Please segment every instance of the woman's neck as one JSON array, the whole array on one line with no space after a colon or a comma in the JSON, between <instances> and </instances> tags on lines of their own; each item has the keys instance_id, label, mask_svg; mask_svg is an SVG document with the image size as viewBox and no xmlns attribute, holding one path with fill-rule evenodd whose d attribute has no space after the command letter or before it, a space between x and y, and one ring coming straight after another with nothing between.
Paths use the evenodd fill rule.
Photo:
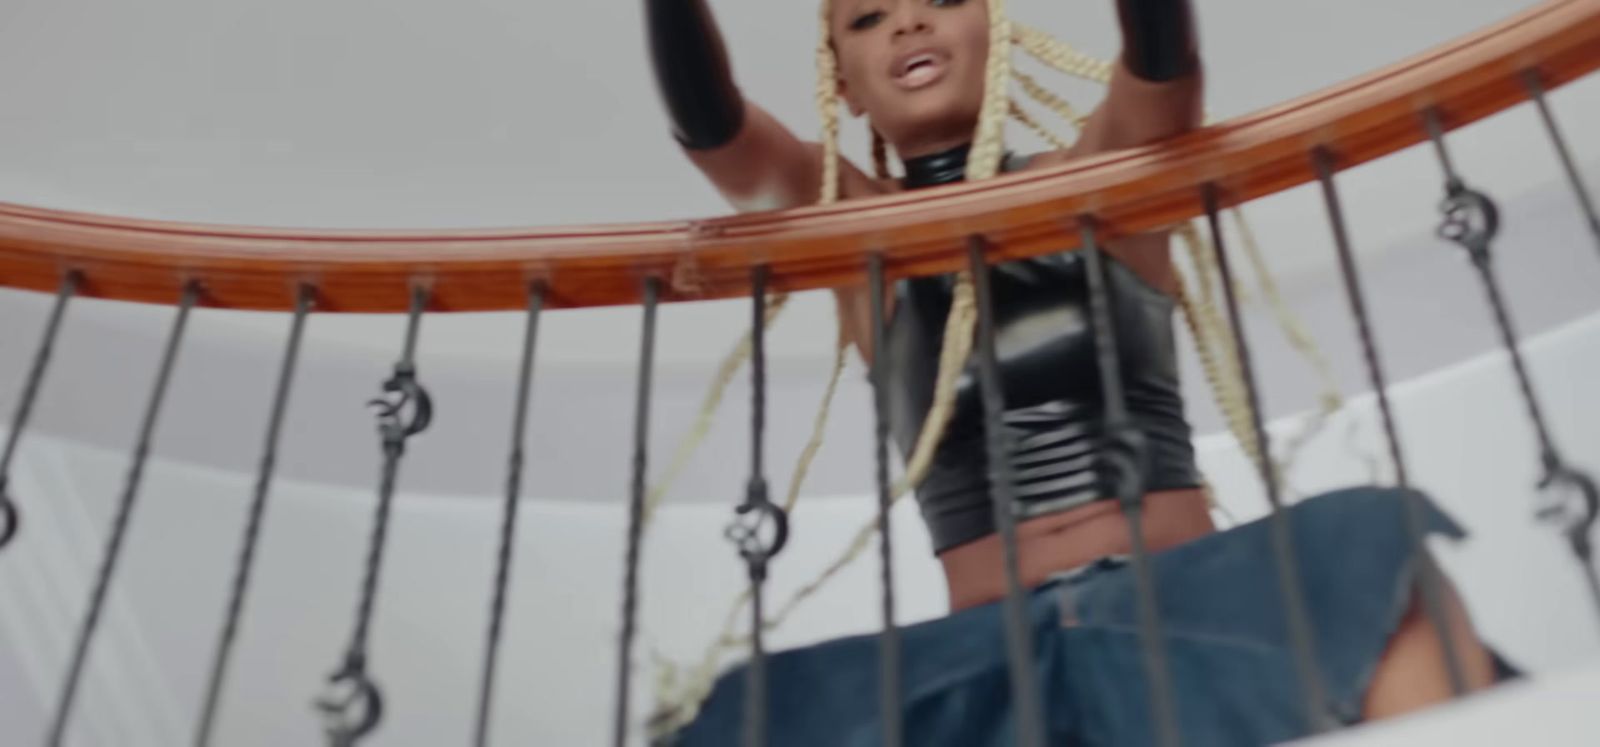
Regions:
<instances>
[{"instance_id":1,"label":"woman's neck","mask_svg":"<svg viewBox=\"0 0 1600 747\"><path fill-rule=\"evenodd\" d=\"M954 147L928 154L904 159L905 175L901 182L904 188L910 190L957 182L964 179L970 143L963 143Z\"/></svg>"}]
</instances>

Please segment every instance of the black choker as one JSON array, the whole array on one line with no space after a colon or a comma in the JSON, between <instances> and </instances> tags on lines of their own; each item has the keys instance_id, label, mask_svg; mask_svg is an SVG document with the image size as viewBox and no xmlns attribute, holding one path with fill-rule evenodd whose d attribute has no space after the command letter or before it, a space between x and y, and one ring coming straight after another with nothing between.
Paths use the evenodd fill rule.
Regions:
<instances>
[{"instance_id":1,"label":"black choker","mask_svg":"<svg viewBox=\"0 0 1600 747\"><path fill-rule=\"evenodd\" d=\"M915 189L957 182L964 179L970 144L963 144L953 148L932 154L904 160L905 176L900 182L905 189Z\"/></svg>"}]
</instances>

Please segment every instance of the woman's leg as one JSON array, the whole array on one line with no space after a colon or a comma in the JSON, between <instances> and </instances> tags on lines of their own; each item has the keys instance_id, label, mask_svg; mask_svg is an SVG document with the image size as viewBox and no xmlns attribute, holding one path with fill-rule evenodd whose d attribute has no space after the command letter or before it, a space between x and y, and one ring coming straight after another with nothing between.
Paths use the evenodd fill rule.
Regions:
<instances>
[{"instance_id":1,"label":"woman's leg","mask_svg":"<svg viewBox=\"0 0 1600 747\"><path fill-rule=\"evenodd\" d=\"M1448 700L1453 695L1444 657L1444 648L1436 629L1424 610L1419 596L1414 595L1409 609L1383 653L1363 703L1363 716L1369 720L1403 714ZM1452 586L1445 582L1443 586L1447 625L1456 648L1468 690L1479 690L1494 683L1493 659L1474 631L1466 610Z\"/></svg>"}]
</instances>

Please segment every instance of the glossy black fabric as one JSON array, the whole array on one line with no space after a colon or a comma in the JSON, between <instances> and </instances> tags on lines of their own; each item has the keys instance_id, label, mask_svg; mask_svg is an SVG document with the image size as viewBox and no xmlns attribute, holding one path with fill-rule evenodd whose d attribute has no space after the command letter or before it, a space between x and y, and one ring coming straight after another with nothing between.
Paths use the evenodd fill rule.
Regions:
<instances>
[{"instance_id":1,"label":"glossy black fabric","mask_svg":"<svg viewBox=\"0 0 1600 747\"><path fill-rule=\"evenodd\" d=\"M734 83L724 44L710 11L702 0L646 0L646 25L657 82L673 125L675 138L686 148L703 150L717 147L730 141L742 127L745 113L743 100Z\"/></svg>"},{"instance_id":2,"label":"glossy black fabric","mask_svg":"<svg viewBox=\"0 0 1600 747\"><path fill-rule=\"evenodd\" d=\"M1006 407L1004 417L1022 511L1025 517L1060 511L1104 498L1095 469L1103 427L1101 389L1089 312L1085 261L1077 251L1032 258L989 267L995 302L996 343ZM1190 428L1184 416L1172 326L1173 301L1116 261L1107 262L1123 384L1131 419L1149 443L1144 482L1149 491L1198 486ZM981 404L974 356L960 378L953 418L917 496L938 553L994 532ZM884 350L891 373L889 404L892 433L908 457L932 402L939 354L952 297L953 275L899 281ZM925 186L917 175L925 172L915 159L907 165L907 187Z\"/></svg>"}]
</instances>

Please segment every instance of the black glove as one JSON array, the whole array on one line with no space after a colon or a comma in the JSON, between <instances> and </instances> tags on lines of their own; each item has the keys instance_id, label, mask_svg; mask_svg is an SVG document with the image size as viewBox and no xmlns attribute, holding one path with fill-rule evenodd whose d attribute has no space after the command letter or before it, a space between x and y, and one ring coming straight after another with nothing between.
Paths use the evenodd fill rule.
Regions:
<instances>
[{"instance_id":1,"label":"black glove","mask_svg":"<svg viewBox=\"0 0 1600 747\"><path fill-rule=\"evenodd\" d=\"M1189 0L1118 0L1118 9L1124 38L1123 62L1137 78L1154 82L1164 82L1181 78L1194 72L1199 64L1193 15Z\"/></svg>"},{"instance_id":2,"label":"black glove","mask_svg":"<svg viewBox=\"0 0 1600 747\"><path fill-rule=\"evenodd\" d=\"M672 121L676 139L686 148L697 150L711 149L726 144L738 133L744 122L744 102L734 83L723 42L710 11L703 0L645 0L646 25L657 82Z\"/></svg>"}]
</instances>

